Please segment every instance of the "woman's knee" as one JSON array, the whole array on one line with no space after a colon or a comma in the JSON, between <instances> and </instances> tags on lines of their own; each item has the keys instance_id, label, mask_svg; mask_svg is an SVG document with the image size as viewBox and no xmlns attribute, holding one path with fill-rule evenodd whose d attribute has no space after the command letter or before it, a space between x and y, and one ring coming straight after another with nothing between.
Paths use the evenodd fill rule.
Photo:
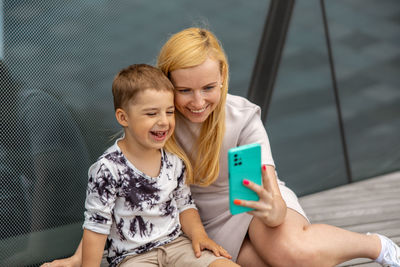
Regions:
<instances>
[{"instance_id":1,"label":"woman's knee","mask_svg":"<svg viewBox=\"0 0 400 267\"><path fill-rule=\"evenodd\" d=\"M281 236L281 238L277 238L274 243L271 249L268 253L267 259L270 265L275 266L312 266L312 264L318 256L318 252L311 249L311 247L306 244L304 244L300 238L295 236Z\"/></svg>"},{"instance_id":2,"label":"woman's knee","mask_svg":"<svg viewBox=\"0 0 400 267\"><path fill-rule=\"evenodd\" d=\"M208 266L211 267L239 267L241 266L237 264L230 260L226 259L218 259L214 261Z\"/></svg>"},{"instance_id":3,"label":"woman's knee","mask_svg":"<svg viewBox=\"0 0 400 267\"><path fill-rule=\"evenodd\" d=\"M269 228L262 224L262 222L254 219L250 228L249 229L249 234L252 245L256 248L257 253L262 257L264 261L273 266L309 266L318 255L317 251L313 250L311 244L305 244L302 237L305 231L307 231L308 222L301 222L293 224L293 221L285 223L280 226L273 228Z\"/></svg>"}]
</instances>

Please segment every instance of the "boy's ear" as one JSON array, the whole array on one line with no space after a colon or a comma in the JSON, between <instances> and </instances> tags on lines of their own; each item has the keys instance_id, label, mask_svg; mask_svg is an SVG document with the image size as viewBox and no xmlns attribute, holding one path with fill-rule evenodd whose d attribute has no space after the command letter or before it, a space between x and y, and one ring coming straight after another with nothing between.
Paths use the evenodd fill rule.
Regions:
<instances>
[{"instance_id":1,"label":"boy's ear","mask_svg":"<svg viewBox=\"0 0 400 267\"><path fill-rule=\"evenodd\" d=\"M121 126L126 127L128 126L128 115L123 109L119 108L117 108L115 112L115 115L118 122Z\"/></svg>"}]
</instances>

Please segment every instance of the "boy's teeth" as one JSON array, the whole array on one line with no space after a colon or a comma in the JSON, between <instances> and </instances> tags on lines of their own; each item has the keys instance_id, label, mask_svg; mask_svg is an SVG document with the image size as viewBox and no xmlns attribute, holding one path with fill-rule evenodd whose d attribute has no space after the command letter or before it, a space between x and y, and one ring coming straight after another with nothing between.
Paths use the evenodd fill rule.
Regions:
<instances>
[{"instance_id":1,"label":"boy's teeth","mask_svg":"<svg viewBox=\"0 0 400 267\"><path fill-rule=\"evenodd\" d=\"M153 134L154 134L160 137L160 136L164 136L166 133L165 131L159 132L161 131L154 131Z\"/></svg>"}]
</instances>

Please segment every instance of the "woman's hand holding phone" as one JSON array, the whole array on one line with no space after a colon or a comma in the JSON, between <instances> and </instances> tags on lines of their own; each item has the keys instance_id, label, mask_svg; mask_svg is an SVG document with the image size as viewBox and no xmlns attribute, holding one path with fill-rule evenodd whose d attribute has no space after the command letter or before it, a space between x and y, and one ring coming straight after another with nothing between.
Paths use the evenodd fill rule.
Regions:
<instances>
[{"instance_id":1,"label":"woman's hand holding phone","mask_svg":"<svg viewBox=\"0 0 400 267\"><path fill-rule=\"evenodd\" d=\"M275 173L275 167L268 165L261 166L261 147L259 143L254 143L233 148L228 151L229 180L230 202L230 210L233 215L238 214L243 212L247 212L258 218L266 225L272 227L276 226L282 223L286 214L286 205L281 196Z\"/></svg>"},{"instance_id":2,"label":"woman's hand holding phone","mask_svg":"<svg viewBox=\"0 0 400 267\"><path fill-rule=\"evenodd\" d=\"M276 183L274 179L276 180L275 174L275 170L273 166L263 165L262 168L262 179L263 185L261 186L255 183L245 179L243 181L243 185L248 188L255 192L259 197L259 201L252 201L240 199L233 200L235 204L240 206L247 207L254 210L247 212L260 219L265 225L272 227L280 225L282 223L286 213L286 205L279 192L277 195L273 189L277 187Z\"/></svg>"},{"instance_id":3,"label":"woman's hand holding phone","mask_svg":"<svg viewBox=\"0 0 400 267\"><path fill-rule=\"evenodd\" d=\"M261 147L259 143L254 143L233 148L228 151L229 180L229 182L230 213L234 215L252 210L251 208L240 205L235 205L234 201L238 202L238 200L258 201L259 197L256 192L255 192L250 189L243 186L243 180L252 180L253 183L260 185L262 184L261 173Z\"/></svg>"}]
</instances>

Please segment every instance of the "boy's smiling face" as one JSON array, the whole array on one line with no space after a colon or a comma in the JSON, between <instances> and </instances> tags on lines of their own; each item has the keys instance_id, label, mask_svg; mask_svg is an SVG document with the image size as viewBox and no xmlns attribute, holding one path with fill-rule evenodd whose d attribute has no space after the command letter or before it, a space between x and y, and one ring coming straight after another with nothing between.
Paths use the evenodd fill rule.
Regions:
<instances>
[{"instance_id":1,"label":"boy's smiling face","mask_svg":"<svg viewBox=\"0 0 400 267\"><path fill-rule=\"evenodd\" d=\"M162 148L167 140L173 133L175 127L174 106L174 95L172 91L164 90L147 89L137 93L133 100L128 102L124 110L119 109L123 114L122 120L117 118L120 124L125 127L125 136L130 143L130 146L142 149L158 149Z\"/></svg>"}]
</instances>

